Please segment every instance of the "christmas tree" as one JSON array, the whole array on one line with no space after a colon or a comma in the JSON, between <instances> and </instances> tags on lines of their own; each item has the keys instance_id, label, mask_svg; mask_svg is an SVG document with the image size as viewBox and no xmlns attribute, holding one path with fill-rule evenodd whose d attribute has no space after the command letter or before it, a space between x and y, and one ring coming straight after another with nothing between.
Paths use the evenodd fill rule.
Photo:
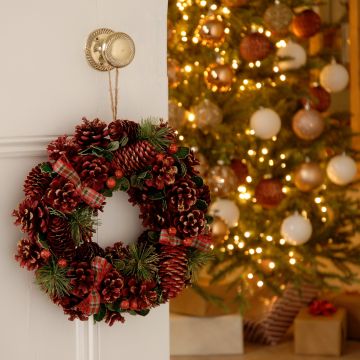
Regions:
<instances>
[{"instance_id":1,"label":"christmas tree","mask_svg":"<svg viewBox=\"0 0 360 360\"><path fill-rule=\"evenodd\" d=\"M360 265L360 246L354 244L352 238L360 229L359 201L353 196L356 189L356 161L360 156L351 146L355 134L351 131L349 115L329 110L332 94L345 90L349 80L348 72L341 62L341 55L333 35L340 24L325 24L318 13L320 2L311 0L170 0L168 28L168 72L170 93L169 108L169 122L178 129L180 141L191 146L201 161L199 171L206 177L212 193L211 213L214 218L212 229L215 242L214 248L215 258L209 269L215 281L229 276L239 289L239 299L244 298L251 289L266 286L279 293L288 284L310 283L320 287L327 287L337 282L352 283L357 276L353 265Z\"/></svg>"}]
</instances>

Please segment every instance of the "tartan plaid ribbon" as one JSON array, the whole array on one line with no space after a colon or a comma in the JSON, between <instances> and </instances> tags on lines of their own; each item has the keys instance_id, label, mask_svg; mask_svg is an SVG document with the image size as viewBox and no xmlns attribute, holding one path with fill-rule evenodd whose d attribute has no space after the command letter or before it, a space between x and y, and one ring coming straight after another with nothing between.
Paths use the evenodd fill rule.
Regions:
<instances>
[{"instance_id":1,"label":"tartan plaid ribbon","mask_svg":"<svg viewBox=\"0 0 360 360\"><path fill-rule=\"evenodd\" d=\"M84 201L86 203L90 206L94 208L100 208L105 201L105 197L101 194L91 188L82 186L81 181L79 176L74 169L65 156L62 156L57 160L53 166L53 170L63 177L69 180L76 188L79 194Z\"/></svg>"},{"instance_id":2,"label":"tartan plaid ribbon","mask_svg":"<svg viewBox=\"0 0 360 360\"><path fill-rule=\"evenodd\" d=\"M201 234L193 237L189 237L184 239L180 239L180 238L174 235L169 234L167 229L162 229L160 235L159 243L166 245L170 245L174 246L183 245L189 247L193 247L198 249L202 251L208 251L210 248L212 243L211 238L207 229Z\"/></svg>"},{"instance_id":3,"label":"tartan plaid ribbon","mask_svg":"<svg viewBox=\"0 0 360 360\"><path fill-rule=\"evenodd\" d=\"M80 304L75 307L84 313L84 314L89 315L97 314L99 312L101 301L101 296L99 292L99 288L102 281L106 275L113 266L105 259L101 257L97 256L92 261L91 266L95 273L94 283L87 297Z\"/></svg>"}]
</instances>

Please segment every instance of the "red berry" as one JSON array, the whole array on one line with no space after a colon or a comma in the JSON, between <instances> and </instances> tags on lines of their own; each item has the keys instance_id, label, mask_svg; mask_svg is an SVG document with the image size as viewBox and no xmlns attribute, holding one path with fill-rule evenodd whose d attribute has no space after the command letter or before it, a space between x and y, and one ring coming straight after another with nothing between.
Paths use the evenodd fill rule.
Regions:
<instances>
[{"instance_id":1,"label":"red berry","mask_svg":"<svg viewBox=\"0 0 360 360\"><path fill-rule=\"evenodd\" d=\"M49 250L45 249L43 249L40 254L42 259L46 260L45 261L49 260L49 259L51 256L51 252Z\"/></svg>"},{"instance_id":2,"label":"red berry","mask_svg":"<svg viewBox=\"0 0 360 360\"><path fill-rule=\"evenodd\" d=\"M57 263L59 266L59 267L64 268L67 266L67 261L64 259L59 259Z\"/></svg>"},{"instance_id":3,"label":"red berry","mask_svg":"<svg viewBox=\"0 0 360 360\"><path fill-rule=\"evenodd\" d=\"M130 309L133 310L137 310L138 308L138 306L137 299L132 299L130 302Z\"/></svg>"},{"instance_id":4,"label":"red berry","mask_svg":"<svg viewBox=\"0 0 360 360\"><path fill-rule=\"evenodd\" d=\"M156 156L156 160L158 161L162 161L164 159L165 155L161 153L158 153Z\"/></svg>"},{"instance_id":5,"label":"red berry","mask_svg":"<svg viewBox=\"0 0 360 360\"><path fill-rule=\"evenodd\" d=\"M176 228L174 227L170 227L168 230L168 234L171 236L175 236L177 232Z\"/></svg>"},{"instance_id":6,"label":"red berry","mask_svg":"<svg viewBox=\"0 0 360 360\"><path fill-rule=\"evenodd\" d=\"M192 239L190 238L186 238L185 240L184 238L183 244L186 246L191 246L192 244Z\"/></svg>"},{"instance_id":7,"label":"red berry","mask_svg":"<svg viewBox=\"0 0 360 360\"><path fill-rule=\"evenodd\" d=\"M117 169L115 172L115 176L117 179L121 179L124 175L123 171L121 169Z\"/></svg>"},{"instance_id":8,"label":"red berry","mask_svg":"<svg viewBox=\"0 0 360 360\"><path fill-rule=\"evenodd\" d=\"M116 185L116 181L114 177L111 177L107 179L106 184L109 189L113 189Z\"/></svg>"},{"instance_id":9,"label":"red berry","mask_svg":"<svg viewBox=\"0 0 360 360\"><path fill-rule=\"evenodd\" d=\"M120 308L124 310L127 310L128 309L130 305L128 300L122 300L120 304Z\"/></svg>"},{"instance_id":10,"label":"red berry","mask_svg":"<svg viewBox=\"0 0 360 360\"><path fill-rule=\"evenodd\" d=\"M175 154L178 150L178 146L177 145L173 143L173 145L172 143L169 147L169 149L168 149L171 154Z\"/></svg>"}]
</instances>

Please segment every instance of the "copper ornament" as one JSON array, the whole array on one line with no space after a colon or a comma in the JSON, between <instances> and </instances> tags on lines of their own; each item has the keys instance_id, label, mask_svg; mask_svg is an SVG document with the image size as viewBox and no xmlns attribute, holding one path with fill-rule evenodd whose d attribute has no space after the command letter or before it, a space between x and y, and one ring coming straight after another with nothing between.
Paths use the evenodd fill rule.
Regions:
<instances>
[{"instance_id":1,"label":"copper ornament","mask_svg":"<svg viewBox=\"0 0 360 360\"><path fill-rule=\"evenodd\" d=\"M271 209L279 205L283 199L284 199L285 195L282 191L282 183L277 179L262 179L258 184L255 189L255 196L258 204L260 204L263 208L267 209Z\"/></svg>"},{"instance_id":2,"label":"copper ornament","mask_svg":"<svg viewBox=\"0 0 360 360\"><path fill-rule=\"evenodd\" d=\"M304 192L309 192L319 187L323 183L324 179L324 172L317 163L313 162L307 162L302 164L295 169L294 176L294 183L298 189Z\"/></svg>"},{"instance_id":3,"label":"copper ornament","mask_svg":"<svg viewBox=\"0 0 360 360\"><path fill-rule=\"evenodd\" d=\"M215 104L208 99L204 99L192 109L195 116L195 122L199 128L214 127L218 126L222 122L223 118L223 114L221 109Z\"/></svg>"},{"instance_id":4,"label":"copper ornament","mask_svg":"<svg viewBox=\"0 0 360 360\"><path fill-rule=\"evenodd\" d=\"M225 165L217 165L210 169L207 178L207 184L210 188L211 192L217 196L221 197L225 197L236 190L238 182L236 175L230 167Z\"/></svg>"},{"instance_id":5,"label":"copper ornament","mask_svg":"<svg viewBox=\"0 0 360 360\"><path fill-rule=\"evenodd\" d=\"M283 34L287 33L293 17L293 13L291 9L287 5L280 3L276 3L269 6L264 14L264 22L267 27L273 32L277 34Z\"/></svg>"},{"instance_id":6,"label":"copper ornament","mask_svg":"<svg viewBox=\"0 0 360 360\"><path fill-rule=\"evenodd\" d=\"M292 128L296 135L298 137L303 140L310 141L317 139L323 132L325 128L325 124L324 120L319 112L315 110L311 109L307 110L308 109L302 109L297 112L294 116L292 122Z\"/></svg>"},{"instance_id":7,"label":"copper ornament","mask_svg":"<svg viewBox=\"0 0 360 360\"><path fill-rule=\"evenodd\" d=\"M292 30L294 34L298 37L303 38L309 38L318 33L321 27L321 18L316 12L311 9L306 9L300 13L295 15L292 22Z\"/></svg>"},{"instance_id":8,"label":"copper ornament","mask_svg":"<svg viewBox=\"0 0 360 360\"><path fill-rule=\"evenodd\" d=\"M264 59L270 54L272 47L270 40L263 34L259 33L252 33L247 35L241 40L240 45L240 49L239 47L241 57L246 61L251 62Z\"/></svg>"},{"instance_id":9,"label":"copper ornament","mask_svg":"<svg viewBox=\"0 0 360 360\"><path fill-rule=\"evenodd\" d=\"M211 225L211 228L212 238L215 245L219 245L223 244L229 234L229 229L225 221L219 217L215 216L213 221Z\"/></svg>"},{"instance_id":10,"label":"copper ornament","mask_svg":"<svg viewBox=\"0 0 360 360\"><path fill-rule=\"evenodd\" d=\"M224 22L216 18L206 18L201 24L199 33L200 37L206 45L215 46L216 46L223 42L225 38L225 27Z\"/></svg>"},{"instance_id":11,"label":"copper ornament","mask_svg":"<svg viewBox=\"0 0 360 360\"><path fill-rule=\"evenodd\" d=\"M204 73L205 77L205 81L209 89L214 91L225 92L230 90L234 75L233 70L231 66L226 64L216 64L216 63L209 66Z\"/></svg>"}]
</instances>

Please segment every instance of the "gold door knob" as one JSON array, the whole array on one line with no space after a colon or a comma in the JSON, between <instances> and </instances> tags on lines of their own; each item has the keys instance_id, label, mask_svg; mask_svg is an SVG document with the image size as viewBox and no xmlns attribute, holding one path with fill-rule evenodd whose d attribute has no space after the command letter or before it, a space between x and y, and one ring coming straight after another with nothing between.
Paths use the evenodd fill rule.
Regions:
<instances>
[{"instance_id":1,"label":"gold door knob","mask_svg":"<svg viewBox=\"0 0 360 360\"><path fill-rule=\"evenodd\" d=\"M90 65L94 68L101 71L108 71L114 68L121 68L126 66L132 62L135 54L135 46L131 37L125 33L119 32L114 32L112 29L102 28L94 31L89 35L86 43L85 54Z\"/></svg>"}]
</instances>

